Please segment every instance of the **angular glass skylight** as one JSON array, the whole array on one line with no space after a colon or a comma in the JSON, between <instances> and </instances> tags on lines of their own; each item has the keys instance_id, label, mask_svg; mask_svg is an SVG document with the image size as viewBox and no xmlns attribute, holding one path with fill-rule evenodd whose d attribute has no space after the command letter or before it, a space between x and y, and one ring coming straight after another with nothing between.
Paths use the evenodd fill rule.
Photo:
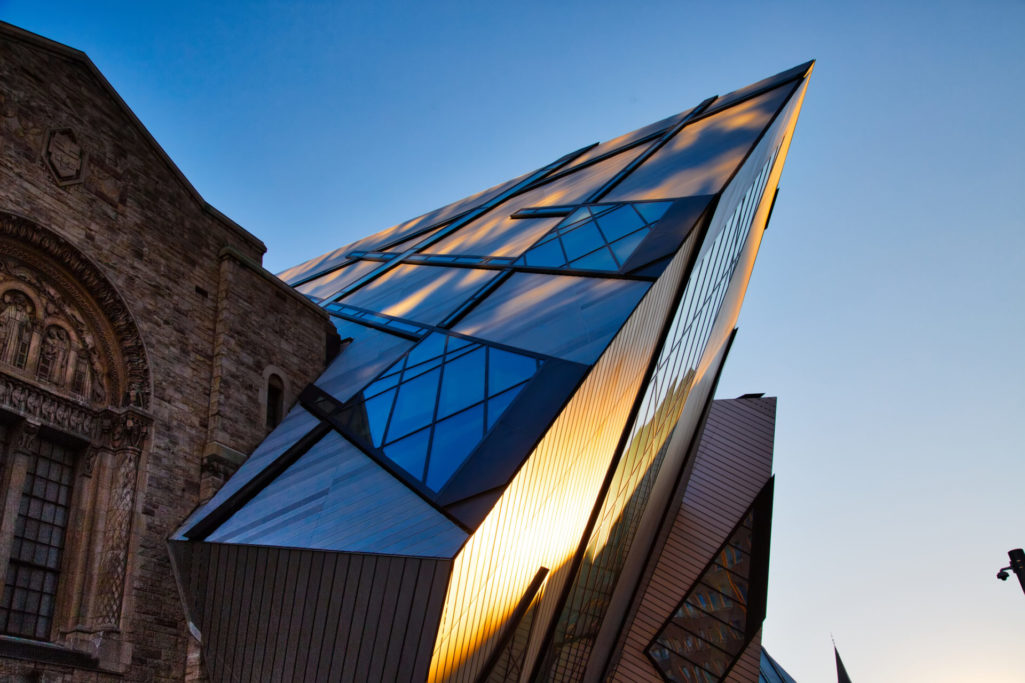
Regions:
<instances>
[{"instance_id":1,"label":"angular glass skylight","mask_svg":"<svg viewBox=\"0 0 1025 683\"><path fill-rule=\"evenodd\" d=\"M406 355L386 370L347 406L345 423L390 460L435 492L439 491L480 442L486 433L541 366L542 361L534 357L507 351L458 337L435 333L424 339Z\"/></svg>"},{"instance_id":2,"label":"angular glass skylight","mask_svg":"<svg viewBox=\"0 0 1025 683\"><path fill-rule=\"evenodd\" d=\"M516 265L555 268L567 268L608 271L618 271L637 247L650 232L653 226L665 213L672 202L647 202L638 203L599 204L581 207L543 237L516 261Z\"/></svg>"}]
</instances>

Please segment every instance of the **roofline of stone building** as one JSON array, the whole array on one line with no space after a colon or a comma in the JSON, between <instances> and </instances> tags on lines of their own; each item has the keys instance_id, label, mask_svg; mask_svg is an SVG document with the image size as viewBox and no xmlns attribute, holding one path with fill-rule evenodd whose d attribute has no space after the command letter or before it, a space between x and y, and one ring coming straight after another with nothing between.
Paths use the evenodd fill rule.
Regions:
<instances>
[{"instance_id":1,"label":"roofline of stone building","mask_svg":"<svg viewBox=\"0 0 1025 683\"><path fill-rule=\"evenodd\" d=\"M267 249L264 242L232 220L205 200L156 140L85 52L46 38L0 20L0 36L7 37L79 62L87 68L136 127L173 174L203 210L258 250L263 254Z\"/></svg>"}]
</instances>

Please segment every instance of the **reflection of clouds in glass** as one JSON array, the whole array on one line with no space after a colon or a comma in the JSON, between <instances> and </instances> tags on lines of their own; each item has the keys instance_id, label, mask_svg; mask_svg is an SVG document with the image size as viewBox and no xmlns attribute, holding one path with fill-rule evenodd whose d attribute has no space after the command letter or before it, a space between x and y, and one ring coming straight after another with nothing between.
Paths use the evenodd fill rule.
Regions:
<instances>
[{"instance_id":1,"label":"reflection of clouds in glass","mask_svg":"<svg viewBox=\"0 0 1025 683\"><path fill-rule=\"evenodd\" d=\"M559 222L559 218L537 219L510 219L511 215L522 208L573 204L581 202L596 189L613 177L646 148L642 145L548 183L516 197L432 246L426 251L439 254L468 254L506 256L518 256Z\"/></svg>"},{"instance_id":2,"label":"reflection of clouds in glass","mask_svg":"<svg viewBox=\"0 0 1025 683\"><path fill-rule=\"evenodd\" d=\"M460 322L455 331L582 363L592 363L603 350L650 285L646 282L593 278L517 273L501 286Z\"/></svg>"},{"instance_id":3,"label":"reflection of clouds in glass","mask_svg":"<svg viewBox=\"0 0 1025 683\"><path fill-rule=\"evenodd\" d=\"M344 303L370 309L391 316L407 318L428 324L437 324L455 309L478 288L498 275L499 271L467 268L447 268L402 264L343 299Z\"/></svg>"},{"instance_id":4,"label":"reflection of clouds in glass","mask_svg":"<svg viewBox=\"0 0 1025 683\"><path fill-rule=\"evenodd\" d=\"M299 286L295 289L303 294L321 299L327 299L341 291L349 284L378 267L382 263L369 261L360 261L331 272L321 277Z\"/></svg>"},{"instance_id":5,"label":"reflection of clouds in glass","mask_svg":"<svg viewBox=\"0 0 1025 683\"><path fill-rule=\"evenodd\" d=\"M684 127L674 138L622 182L606 197L605 201L655 199L717 193L745 157L760 133L783 103L795 86L791 83L777 88Z\"/></svg>"}]
</instances>

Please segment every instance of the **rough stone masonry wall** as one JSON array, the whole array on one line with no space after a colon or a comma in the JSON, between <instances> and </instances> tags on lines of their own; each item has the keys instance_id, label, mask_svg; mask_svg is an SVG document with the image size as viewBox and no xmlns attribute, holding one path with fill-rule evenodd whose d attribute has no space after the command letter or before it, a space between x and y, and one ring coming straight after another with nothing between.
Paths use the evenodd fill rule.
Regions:
<instances>
[{"instance_id":1,"label":"rough stone masonry wall","mask_svg":"<svg viewBox=\"0 0 1025 683\"><path fill-rule=\"evenodd\" d=\"M140 467L125 602L125 639L133 645L125 680L180 681L184 677L186 640L183 616L164 541L199 500L201 456L208 441L219 290L222 282L222 252L226 247L258 264L264 248L254 237L214 215L188 188L79 53L49 46L0 26L0 210L18 213L65 238L102 269L133 313L145 345L153 384L150 411L155 422ZM250 422L252 372L264 351L259 331L266 318L228 315L218 343L225 352L218 381L226 398L218 405L219 434L240 448L252 448L264 421ZM270 352L294 376L287 379L296 390L321 368L326 331L321 317L277 292L249 268L249 274L229 272L229 297L236 302L252 286L251 307L290 319L290 335L270 338ZM56 183L41 154L49 130L70 127L87 155L82 182L63 186ZM303 357L290 366L283 360L289 343L295 343ZM0 660L0 677L24 667L17 662ZM42 667L53 680L66 680L67 670ZM95 674L78 671L73 680L97 681ZM318 347L315 363L297 370ZM242 418L230 424L226 419L229 408ZM234 361L227 360L240 348L244 352Z\"/></svg>"},{"instance_id":2,"label":"rough stone masonry wall","mask_svg":"<svg viewBox=\"0 0 1025 683\"><path fill-rule=\"evenodd\" d=\"M248 455L267 433L266 418L267 382L271 373L277 374L284 382L284 411L291 407L304 387L316 379L325 365L327 336L336 334L323 311L237 252L226 250L221 256L221 278L218 293L218 314L214 344L214 365L211 397L208 454L215 452L214 446L222 445ZM203 498L214 491L204 491Z\"/></svg>"}]
</instances>

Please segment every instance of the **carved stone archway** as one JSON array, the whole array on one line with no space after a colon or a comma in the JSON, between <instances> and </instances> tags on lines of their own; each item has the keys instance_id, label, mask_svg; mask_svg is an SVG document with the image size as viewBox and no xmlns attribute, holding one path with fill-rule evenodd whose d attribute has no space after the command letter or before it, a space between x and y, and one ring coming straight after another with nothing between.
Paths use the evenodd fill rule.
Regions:
<instances>
[{"instance_id":1,"label":"carved stone archway","mask_svg":"<svg viewBox=\"0 0 1025 683\"><path fill-rule=\"evenodd\" d=\"M72 515L81 515L68 534L53 638L59 643L86 650L107 663L118 660L128 558L140 463L153 422L148 412L151 393L151 375L143 340L127 304L101 269L60 236L23 217L0 210L0 409L21 419L23 439L7 448L8 469L28 457L30 441L42 430L82 444ZM4 498L20 494L20 488L9 485ZM0 546L1 571L6 571L6 551Z\"/></svg>"}]
</instances>

